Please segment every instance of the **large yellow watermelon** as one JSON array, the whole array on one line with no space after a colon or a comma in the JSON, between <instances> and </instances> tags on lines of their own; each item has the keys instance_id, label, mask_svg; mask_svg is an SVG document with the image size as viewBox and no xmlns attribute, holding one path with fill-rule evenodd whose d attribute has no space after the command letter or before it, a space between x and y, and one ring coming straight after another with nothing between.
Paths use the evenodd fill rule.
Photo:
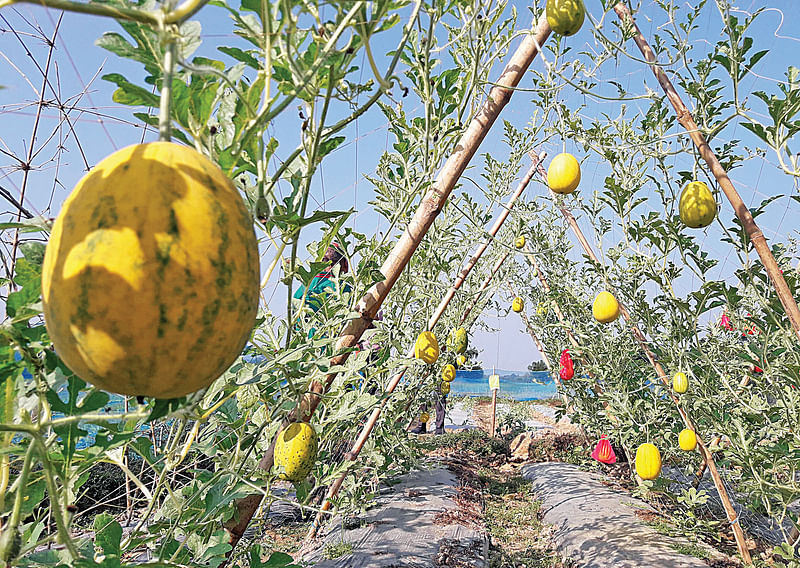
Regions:
<instances>
[{"instance_id":1,"label":"large yellow watermelon","mask_svg":"<svg viewBox=\"0 0 800 568\"><path fill-rule=\"evenodd\" d=\"M203 155L188 147L163 141L126 147L104 159L80 181L66 201L55 223L45 254L42 281L45 321L57 353L78 376L100 388L122 394L174 398L204 388L220 376L242 351L254 324L258 305L259 257L252 221L240 195L220 169Z\"/></svg>"}]
</instances>

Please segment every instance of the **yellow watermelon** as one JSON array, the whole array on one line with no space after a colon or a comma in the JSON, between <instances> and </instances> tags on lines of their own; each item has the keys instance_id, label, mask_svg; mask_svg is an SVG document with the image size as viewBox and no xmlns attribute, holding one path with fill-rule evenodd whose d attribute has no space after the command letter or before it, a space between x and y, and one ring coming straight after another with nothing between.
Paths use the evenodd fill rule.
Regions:
<instances>
[{"instance_id":1,"label":"yellow watermelon","mask_svg":"<svg viewBox=\"0 0 800 568\"><path fill-rule=\"evenodd\" d=\"M313 468L318 449L318 441L316 432L310 424L303 422L294 422L281 432L277 439L274 451L274 465L283 471L278 477L296 483L302 481L307 477Z\"/></svg>"},{"instance_id":2,"label":"yellow watermelon","mask_svg":"<svg viewBox=\"0 0 800 568\"><path fill-rule=\"evenodd\" d=\"M688 388L688 379L685 373L681 372L678 372L674 375L672 384L674 391L680 394L687 392Z\"/></svg>"},{"instance_id":3,"label":"yellow watermelon","mask_svg":"<svg viewBox=\"0 0 800 568\"><path fill-rule=\"evenodd\" d=\"M467 348L468 339L466 330L462 327L452 330L448 339L448 345L455 353L461 354L465 352Z\"/></svg>"},{"instance_id":4,"label":"yellow watermelon","mask_svg":"<svg viewBox=\"0 0 800 568\"><path fill-rule=\"evenodd\" d=\"M662 464L660 453L656 446L650 443L645 443L640 445L637 449L635 457L635 470L640 477L645 480L652 480L657 478L661 472Z\"/></svg>"},{"instance_id":5,"label":"yellow watermelon","mask_svg":"<svg viewBox=\"0 0 800 568\"><path fill-rule=\"evenodd\" d=\"M163 141L127 147L110 155L82 178L65 202L54 225L44 258L42 289L46 325L58 354L73 372L99 388L118 393L163 398L179 397L208 386L240 355L255 322L259 290L259 255L251 217L233 184L216 165L192 148Z\"/></svg>"},{"instance_id":6,"label":"yellow watermelon","mask_svg":"<svg viewBox=\"0 0 800 568\"><path fill-rule=\"evenodd\" d=\"M415 343L414 352L415 358L423 360L426 364L431 364L435 363L439 356L440 351L437 339L433 333L429 331L423 331L418 337Z\"/></svg>"},{"instance_id":7,"label":"yellow watermelon","mask_svg":"<svg viewBox=\"0 0 800 568\"><path fill-rule=\"evenodd\" d=\"M715 199L711 191L704 182L695 181L687 184L682 191L679 200L679 214L680 218L685 225L691 228L702 228L711 224L714 220L716 216L718 207Z\"/></svg>"},{"instance_id":8,"label":"yellow watermelon","mask_svg":"<svg viewBox=\"0 0 800 568\"><path fill-rule=\"evenodd\" d=\"M451 382L455 379L456 375L456 369L454 365L450 364L446 364L442 369L442 380L446 382Z\"/></svg>"},{"instance_id":9,"label":"yellow watermelon","mask_svg":"<svg viewBox=\"0 0 800 568\"><path fill-rule=\"evenodd\" d=\"M547 0L546 5L546 17L553 31L558 34L566 36L571 36L578 32L582 26L585 18L585 9L582 0Z\"/></svg>"}]
</instances>

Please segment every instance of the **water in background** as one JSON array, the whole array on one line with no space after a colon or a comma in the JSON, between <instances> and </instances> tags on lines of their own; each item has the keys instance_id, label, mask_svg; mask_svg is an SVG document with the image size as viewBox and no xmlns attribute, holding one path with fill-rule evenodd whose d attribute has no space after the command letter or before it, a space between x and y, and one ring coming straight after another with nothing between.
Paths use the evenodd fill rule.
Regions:
<instances>
[{"instance_id":1,"label":"water in background","mask_svg":"<svg viewBox=\"0 0 800 568\"><path fill-rule=\"evenodd\" d=\"M537 371L533 372L521 371L495 370L500 377L500 387L499 396L521 401L551 398L558 396L556 387L547 371ZM492 374L492 370L457 370L456 377L451 384L451 393L455 395L482 396L492 396L488 386L488 378ZM80 439L77 444L77 449L82 449L92 445L99 429L98 425L81 422L81 427L88 431L88 435ZM110 394L110 400L104 410L111 414L123 412L124 406L123 397L115 394ZM149 431L149 425L145 424L139 427L141 432L145 433ZM60 417L59 413L54 413L54 418Z\"/></svg>"},{"instance_id":2,"label":"water in background","mask_svg":"<svg viewBox=\"0 0 800 568\"><path fill-rule=\"evenodd\" d=\"M557 397L557 389L548 371L510 371L498 369L494 372L500 376L500 385L499 396L521 400L533 400ZM492 370L457 370L456 377L451 384L451 393L457 395L482 396L491 396L488 380Z\"/></svg>"}]
</instances>

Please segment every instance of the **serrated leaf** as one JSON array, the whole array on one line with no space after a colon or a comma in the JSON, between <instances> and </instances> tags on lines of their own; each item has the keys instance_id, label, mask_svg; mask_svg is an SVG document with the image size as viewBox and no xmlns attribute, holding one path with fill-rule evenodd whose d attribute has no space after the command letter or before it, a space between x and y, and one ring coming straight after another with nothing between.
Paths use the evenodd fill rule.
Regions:
<instances>
[{"instance_id":1,"label":"serrated leaf","mask_svg":"<svg viewBox=\"0 0 800 568\"><path fill-rule=\"evenodd\" d=\"M118 89L113 93L112 98L115 102L131 106L145 106L158 108L160 101L159 96L141 87L130 82L122 75L116 73L113 73L102 76L102 79L117 85Z\"/></svg>"},{"instance_id":2,"label":"serrated leaf","mask_svg":"<svg viewBox=\"0 0 800 568\"><path fill-rule=\"evenodd\" d=\"M234 47L230 47L223 46L216 48L221 52L243 63L256 70L260 70L261 66L256 58L250 52Z\"/></svg>"}]
</instances>

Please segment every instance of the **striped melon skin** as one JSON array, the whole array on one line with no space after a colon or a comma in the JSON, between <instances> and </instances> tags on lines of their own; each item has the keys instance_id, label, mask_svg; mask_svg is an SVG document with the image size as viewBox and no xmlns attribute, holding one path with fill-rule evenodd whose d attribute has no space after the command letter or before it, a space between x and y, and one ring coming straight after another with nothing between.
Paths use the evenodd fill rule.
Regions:
<instances>
[{"instance_id":1,"label":"striped melon skin","mask_svg":"<svg viewBox=\"0 0 800 568\"><path fill-rule=\"evenodd\" d=\"M104 390L123 394L171 398L182 396L205 387L221 375L240 354L254 325L258 305L259 283L259 255L252 221L239 193L216 165L193 149L173 143L157 142L127 147L105 158L75 186L56 221L45 254L42 281L45 321L56 350L67 366L84 380Z\"/></svg>"},{"instance_id":2,"label":"striped melon skin","mask_svg":"<svg viewBox=\"0 0 800 568\"><path fill-rule=\"evenodd\" d=\"M303 481L309 474L313 468L318 450L318 441L316 432L310 424L302 422L294 422L281 432L277 439L274 451L274 465L283 470L279 478L296 483Z\"/></svg>"}]
</instances>

